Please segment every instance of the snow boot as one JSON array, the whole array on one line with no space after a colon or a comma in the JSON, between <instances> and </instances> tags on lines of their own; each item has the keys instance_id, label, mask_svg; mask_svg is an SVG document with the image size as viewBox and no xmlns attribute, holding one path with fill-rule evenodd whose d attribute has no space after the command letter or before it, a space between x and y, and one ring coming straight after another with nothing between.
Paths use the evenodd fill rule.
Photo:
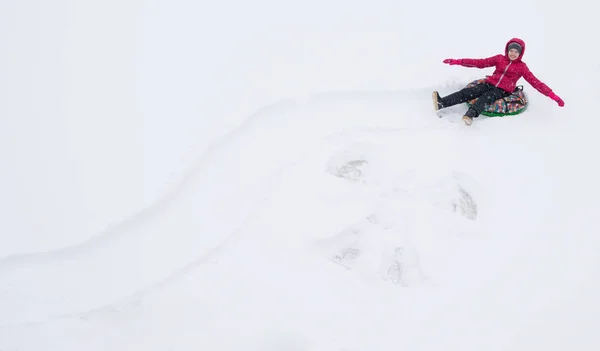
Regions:
<instances>
[{"instance_id":1,"label":"snow boot","mask_svg":"<svg viewBox=\"0 0 600 351\"><path fill-rule=\"evenodd\" d=\"M433 104L435 112L436 111L438 111L444 107L443 103L440 101L442 100L437 91L434 91L432 94Z\"/></svg>"},{"instance_id":2,"label":"snow boot","mask_svg":"<svg viewBox=\"0 0 600 351\"><path fill-rule=\"evenodd\" d=\"M466 125L470 126L472 123L474 118L478 116L478 113L473 108L469 108L465 114L462 118Z\"/></svg>"}]
</instances>

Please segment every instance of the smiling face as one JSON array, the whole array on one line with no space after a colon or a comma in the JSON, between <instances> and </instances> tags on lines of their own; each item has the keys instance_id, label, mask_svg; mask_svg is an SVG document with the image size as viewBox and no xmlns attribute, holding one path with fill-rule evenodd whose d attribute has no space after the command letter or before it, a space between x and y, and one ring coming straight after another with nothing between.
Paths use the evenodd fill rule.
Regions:
<instances>
[{"instance_id":1,"label":"smiling face","mask_svg":"<svg viewBox=\"0 0 600 351\"><path fill-rule=\"evenodd\" d=\"M508 55L510 59L510 60L514 60L518 58L519 56L519 52L515 49L513 48L508 51Z\"/></svg>"}]
</instances>

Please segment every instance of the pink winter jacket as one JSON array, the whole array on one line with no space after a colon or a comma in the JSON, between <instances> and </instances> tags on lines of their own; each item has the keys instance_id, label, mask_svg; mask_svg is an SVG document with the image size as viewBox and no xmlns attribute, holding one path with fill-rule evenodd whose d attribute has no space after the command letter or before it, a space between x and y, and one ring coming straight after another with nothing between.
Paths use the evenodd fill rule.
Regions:
<instances>
[{"instance_id":1,"label":"pink winter jacket","mask_svg":"<svg viewBox=\"0 0 600 351\"><path fill-rule=\"evenodd\" d=\"M480 59L475 59L465 58L458 60L462 66L469 67L485 68L495 66L495 70L492 75L486 77L486 82L511 93L515 90L517 81L522 77L537 90L544 95L548 96L552 93L552 89L535 77L526 64L521 60L525 51L525 44L523 40L517 38L513 38L506 43L504 55L500 54L488 58ZM520 55L516 60L512 61L508 58L508 47L511 42L515 42L521 45L522 51Z\"/></svg>"}]
</instances>

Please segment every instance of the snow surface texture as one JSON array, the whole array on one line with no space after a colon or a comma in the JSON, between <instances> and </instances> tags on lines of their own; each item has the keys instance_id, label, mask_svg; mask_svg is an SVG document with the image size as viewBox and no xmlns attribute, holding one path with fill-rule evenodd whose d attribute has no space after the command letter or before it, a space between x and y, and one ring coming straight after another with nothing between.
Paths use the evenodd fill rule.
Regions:
<instances>
[{"instance_id":1,"label":"snow surface texture","mask_svg":"<svg viewBox=\"0 0 600 351\"><path fill-rule=\"evenodd\" d=\"M592 112L600 89L600 65L593 35L599 31L588 2L520 2L519 12L534 14L510 29L503 25L460 39L463 20L498 10L491 4L468 5L467 1L413 4L411 11L399 2L308 2L285 4L272 1L221 3L114 1L91 3L26 1L0 4L3 48L0 134L2 169L0 176L0 350L263 350L267 351L482 350L600 350L600 241L597 217L600 173L596 161L598 119ZM445 57L479 57L495 55L515 35L527 41L526 61L541 80L549 84L566 102L564 109L523 83L532 104L525 114L502 118L479 118L468 128L459 120L464 107L451 108L440 118L432 111L430 93L436 88L443 96L490 72L441 65ZM566 64L559 47L566 42L577 52L577 63Z\"/></svg>"}]
</instances>

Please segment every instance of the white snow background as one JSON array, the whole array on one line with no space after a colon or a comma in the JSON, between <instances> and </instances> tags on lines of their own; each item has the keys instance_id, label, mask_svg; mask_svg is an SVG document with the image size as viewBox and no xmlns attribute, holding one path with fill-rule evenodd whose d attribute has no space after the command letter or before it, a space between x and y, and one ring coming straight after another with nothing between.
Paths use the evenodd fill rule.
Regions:
<instances>
[{"instance_id":1,"label":"white snow background","mask_svg":"<svg viewBox=\"0 0 600 351\"><path fill-rule=\"evenodd\" d=\"M600 55L596 35L600 30L592 1L451 2L245 1L7 1L0 2L0 351L185 350L346 351L429 350L600 350L600 266L598 100L600 89ZM526 40L525 60L532 71L566 101L563 109L521 79L531 103L525 114L501 118L479 117L470 128L459 121L465 106L456 106L440 119L432 110L431 91L438 89L444 96L493 71L443 65L443 58L485 57L500 53L512 36Z\"/></svg>"}]
</instances>

